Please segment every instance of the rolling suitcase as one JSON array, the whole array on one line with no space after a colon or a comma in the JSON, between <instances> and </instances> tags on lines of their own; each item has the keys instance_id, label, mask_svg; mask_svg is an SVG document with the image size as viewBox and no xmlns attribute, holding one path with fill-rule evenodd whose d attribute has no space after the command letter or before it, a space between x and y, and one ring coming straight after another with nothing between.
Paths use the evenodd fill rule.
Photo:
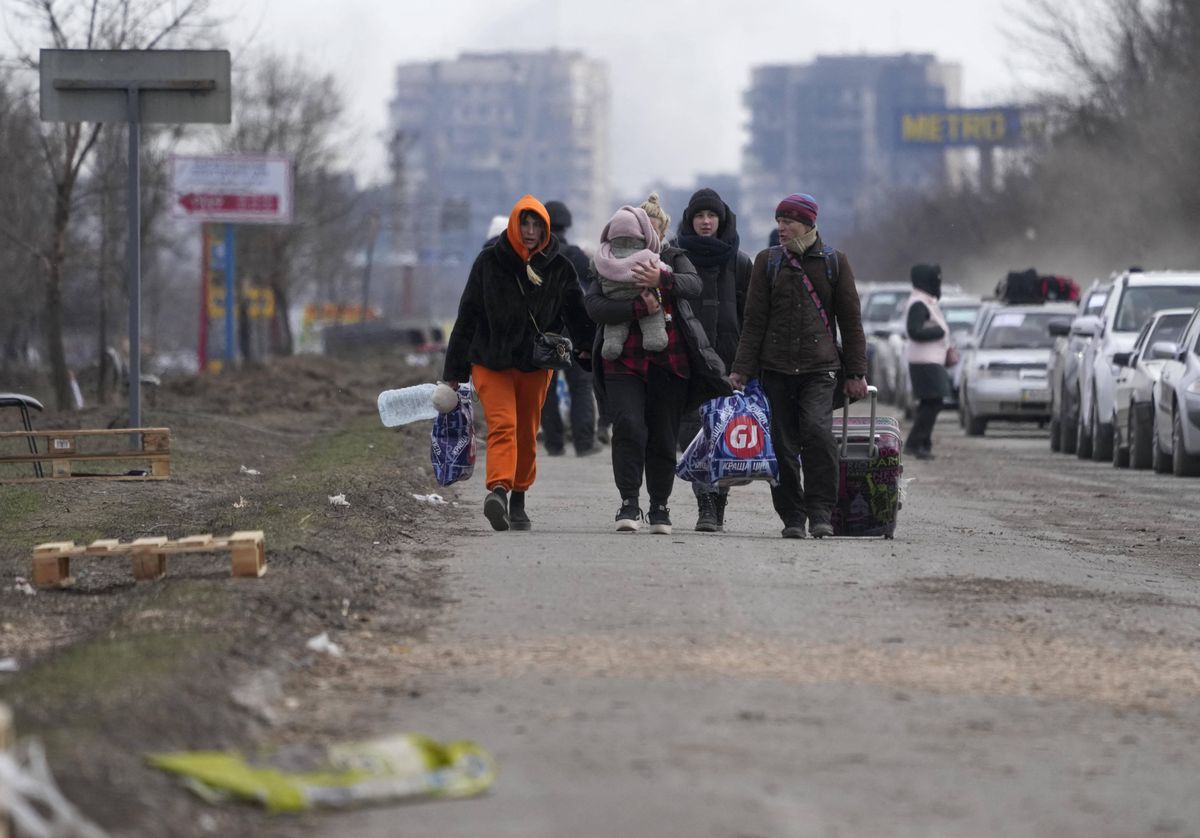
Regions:
<instances>
[{"instance_id":1,"label":"rolling suitcase","mask_svg":"<svg viewBox=\"0 0 1200 838\"><path fill-rule=\"evenodd\" d=\"M871 406L869 417L850 417L844 406L841 418L834 418L833 429L838 442L839 462L838 498L831 517L835 536L893 538L900 506L900 479L902 474L900 429L896 418L877 416L877 389L872 385L868 389Z\"/></svg>"}]
</instances>

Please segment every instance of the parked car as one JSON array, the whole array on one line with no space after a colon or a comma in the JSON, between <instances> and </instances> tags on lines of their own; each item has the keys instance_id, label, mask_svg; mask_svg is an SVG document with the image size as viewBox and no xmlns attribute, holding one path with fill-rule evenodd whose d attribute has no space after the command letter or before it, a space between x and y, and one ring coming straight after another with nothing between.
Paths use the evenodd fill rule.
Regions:
<instances>
[{"instance_id":1,"label":"parked car","mask_svg":"<svg viewBox=\"0 0 1200 838\"><path fill-rule=\"evenodd\" d=\"M1175 343L1179 340L1193 312L1188 309L1167 309L1155 313L1143 327L1129 353L1116 353L1113 363L1120 368L1115 380L1115 411L1113 419L1113 466L1146 469L1151 468L1154 419L1153 387L1166 361L1150 356L1150 347L1156 343L1164 342Z\"/></svg>"},{"instance_id":2,"label":"parked car","mask_svg":"<svg viewBox=\"0 0 1200 838\"><path fill-rule=\"evenodd\" d=\"M965 343L959 396L962 419L968 436L982 436L991 420L1047 422L1050 418L1049 405L1050 396L1046 376L1052 340L1048 327L1053 322L1068 323L1078 310L1074 303L1047 303L1043 304L1001 305L986 306L983 315L985 321Z\"/></svg>"},{"instance_id":3,"label":"parked car","mask_svg":"<svg viewBox=\"0 0 1200 838\"><path fill-rule=\"evenodd\" d=\"M1172 471L1176 476L1192 476L1200 474L1200 305L1192 315L1180 339L1176 342L1162 341L1150 344L1150 356L1165 361L1153 389L1153 397L1155 406L1153 442L1153 465L1156 472Z\"/></svg>"},{"instance_id":4,"label":"parked car","mask_svg":"<svg viewBox=\"0 0 1200 838\"><path fill-rule=\"evenodd\" d=\"M1111 459L1113 435L1111 423L1115 407L1115 377L1120 368L1114 365L1114 355L1130 351L1140 329L1155 311L1170 308L1194 308L1200 300L1200 272L1126 270L1114 279L1111 291L1099 316L1081 319L1080 331L1090 331L1094 338L1085 344L1080 366L1078 394L1080 407L1076 424L1078 441L1076 456L1103 461Z\"/></svg>"},{"instance_id":5,"label":"parked car","mask_svg":"<svg viewBox=\"0 0 1200 838\"><path fill-rule=\"evenodd\" d=\"M1065 326L1052 324L1052 330L1055 340L1048 369L1048 379L1051 396L1050 449L1074 455L1077 447L1078 401L1078 371L1086 343L1093 338L1091 328L1081 329L1073 322ZM1079 312L1080 316L1098 316L1102 310L1111 286L1095 280L1092 285L1082 296Z\"/></svg>"},{"instance_id":6,"label":"parked car","mask_svg":"<svg viewBox=\"0 0 1200 838\"><path fill-rule=\"evenodd\" d=\"M860 299L863 327L867 340L868 362L867 380L878 387L878 398L882 401L889 402L893 399L894 383L893 361L887 355L886 343L898 311L902 313L912 289L911 284L906 282L870 283L860 290Z\"/></svg>"}]
</instances>

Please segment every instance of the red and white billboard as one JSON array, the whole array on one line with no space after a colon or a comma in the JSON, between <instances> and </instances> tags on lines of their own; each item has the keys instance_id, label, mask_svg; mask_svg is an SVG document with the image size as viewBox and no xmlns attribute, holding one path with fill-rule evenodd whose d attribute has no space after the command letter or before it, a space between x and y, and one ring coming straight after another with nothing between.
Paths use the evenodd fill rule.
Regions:
<instances>
[{"instance_id":1,"label":"red and white billboard","mask_svg":"<svg viewBox=\"0 0 1200 838\"><path fill-rule=\"evenodd\" d=\"M230 155L226 156L174 156L171 162L172 213L175 217L188 218L203 222L232 223L287 224L293 221L293 183L291 162L288 158L263 155Z\"/></svg>"}]
</instances>

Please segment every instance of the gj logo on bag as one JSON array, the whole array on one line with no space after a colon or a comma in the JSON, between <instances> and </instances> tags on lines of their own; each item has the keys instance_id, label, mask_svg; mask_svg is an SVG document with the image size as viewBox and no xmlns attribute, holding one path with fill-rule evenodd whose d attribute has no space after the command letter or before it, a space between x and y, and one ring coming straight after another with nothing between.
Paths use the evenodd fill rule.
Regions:
<instances>
[{"instance_id":1,"label":"gj logo on bag","mask_svg":"<svg viewBox=\"0 0 1200 838\"><path fill-rule=\"evenodd\" d=\"M445 486L472 477L476 456L476 450L470 385L459 385L459 406L447 414L439 414L434 420L431 436L431 461L438 485Z\"/></svg>"},{"instance_id":2,"label":"gj logo on bag","mask_svg":"<svg viewBox=\"0 0 1200 838\"><path fill-rule=\"evenodd\" d=\"M677 463L676 474L684 480L705 485L740 485L756 480L766 480L774 484L778 479L778 468L769 434L770 420L767 400L757 381L753 379L743 392L705 402L700 407L702 426Z\"/></svg>"},{"instance_id":3,"label":"gj logo on bag","mask_svg":"<svg viewBox=\"0 0 1200 838\"><path fill-rule=\"evenodd\" d=\"M726 427L725 434L725 443L730 453L734 456L740 458L751 458L760 455L763 451L766 441L766 435L757 420L749 416L741 415L731 419Z\"/></svg>"}]
</instances>

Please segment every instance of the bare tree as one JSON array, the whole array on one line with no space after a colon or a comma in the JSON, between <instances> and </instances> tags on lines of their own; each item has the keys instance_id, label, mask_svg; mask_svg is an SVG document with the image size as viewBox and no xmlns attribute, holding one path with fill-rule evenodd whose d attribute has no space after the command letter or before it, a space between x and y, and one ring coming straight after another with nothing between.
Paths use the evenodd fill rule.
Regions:
<instances>
[{"instance_id":1,"label":"bare tree","mask_svg":"<svg viewBox=\"0 0 1200 838\"><path fill-rule=\"evenodd\" d=\"M350 243L336 232L354 204L353 190L336 171L342 157L343 101L332 76L315 74L301 59L269 54L255 64L237 86L234 125L227 142L229 151L280 154L292 159L296 199L293 225L246 230L239 248L239 264L243 272L263 277L274 294L283 354L295 351L287 313L298 285L313 278L314 271L337 270Z\"/></svg>"},{"instance_id":2,"label":"bare tree","mask_svg":"<svg viewBox=\"0 0 1200 838\"><path fill-rule=\"evenodd\" d=\"M38 116L28 95L17 87L9 76L0 78L0 298L4 299L0 321L0 371L27 361L33 347L40 311L34 300L43 261L36 243L43 239L42 225L46 216L48 202L39 176L40 154Z\"/></svg>"},{"instance_id":3,"label":"bare tree","mask_svg":"<svg viewBox=\"0 0 1200 838\"><path fill-rule=\"evenodd\" d=\"M45 42L58 49L151 49L164 46L186 35L191 25L201 25L209 0L178 2L161 0L19 0L27 22L41 32ZM53 196L50 222L39 247L45 271L43 323L58 408L68 407L70 396L64 337L63 298L64 266L68 257L68 238L77 199L76 190L90 156L106 126L98 123L42 124L40 138L44 166ZM27 67L36 67L36 55L21 56Z\"/></svg>"}]
</instances>

